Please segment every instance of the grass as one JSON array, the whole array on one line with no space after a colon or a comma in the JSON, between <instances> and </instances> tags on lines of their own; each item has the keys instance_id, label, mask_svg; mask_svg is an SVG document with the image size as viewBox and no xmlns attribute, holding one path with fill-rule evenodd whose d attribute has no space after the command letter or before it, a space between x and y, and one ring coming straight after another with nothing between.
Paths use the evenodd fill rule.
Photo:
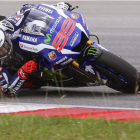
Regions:
<instances>
[{"instance_id":1,"label":"grass","mask_svg":"<svg viewBox=\"0 0 140 140\"><path fill-rule=\"evenodd\" d=\"M38 116L19 116L5 115L1 115L0 118L0 140L139 140L140 138L140 123L138 122L127 122L109 121L101 119L83 119L61 118L50 118Z\"/></svg>"}]
</instances>

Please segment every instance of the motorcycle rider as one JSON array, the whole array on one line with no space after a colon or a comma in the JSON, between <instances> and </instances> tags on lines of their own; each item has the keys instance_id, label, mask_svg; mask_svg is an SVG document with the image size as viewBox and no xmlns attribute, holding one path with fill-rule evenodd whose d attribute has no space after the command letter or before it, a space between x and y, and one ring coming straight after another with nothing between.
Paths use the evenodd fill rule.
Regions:
<instances>
[{"instance_id":1,"label":"motorcycle rider","mask_svg":"<svg viewBox=\"0 0 140 140\"><path fill-rule=\"evenodd\" d=\"M16 36L20 36L20 32L21 28L25 21L25 20L32 9L37 8L37 5L33 4L27 4L23 6L20 11L18 11L13 15L8 18L4 17L5 16L0 16L0 26L0 63L1 61L0 68L0 87L2 92L9 96L16 95L23 85L28 78L29 75L37 69L37 64L34 60L33 62L33 58L29 56L29 59L25 60L24 57L24 53L23 55L19 53L18 49L19 47L14 41L16 37ZM55 8L60 8L64 10L69 10L71 6L69 3L61 2L53 6L57 7ZM16 73L10 73L9 70L11 69L15 69L15 67L18 68ZM24 65L20 66L21 63L22 65L24 61Z\"/></svg>"}]
</instances>

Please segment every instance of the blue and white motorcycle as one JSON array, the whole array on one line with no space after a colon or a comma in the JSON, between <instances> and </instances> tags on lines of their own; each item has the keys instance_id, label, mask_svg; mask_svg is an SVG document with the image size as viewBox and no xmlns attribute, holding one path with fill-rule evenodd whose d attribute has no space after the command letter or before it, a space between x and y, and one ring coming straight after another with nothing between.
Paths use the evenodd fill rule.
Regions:
<instances>
[{"instance_id":1,"label":"blue and white motorcycle","mask_svg":"<svg viewBox=\"0 0 140 140\"><path fill-rule=\"evenodd\" d=\"M35 87L40 87L45 85L60 86L76 86L99 85L105 85L109 87L118 91L130 93L135 93L139 91L140 79L140 73L130 64L118 56L112 53L97 43L90 41L90 36L87 24L81 14L76 12L71 12L74 8L69 11L64 11L60 9L54 9L53 6L47 5L41 5L36 9L32 10L28 16L22 28L22 35L17 41L19 44L21 51L28 53L33 53L34 59L38 64L38 71L30 75L30 79L33 79ZM88 57L86 53L92 53L94 57ZM91 51L87 52L90 46Z\"/></svg>"}]
</instances>

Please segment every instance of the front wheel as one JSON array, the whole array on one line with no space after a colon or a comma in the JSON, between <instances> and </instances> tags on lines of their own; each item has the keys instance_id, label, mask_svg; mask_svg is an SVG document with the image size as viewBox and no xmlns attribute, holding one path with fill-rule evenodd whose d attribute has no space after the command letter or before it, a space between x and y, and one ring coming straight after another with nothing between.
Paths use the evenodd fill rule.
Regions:
<instances>
[{"instance_id":1,"label":"front wheel","mask_svg":"<svg viewBox=\"0 0 140 140\"><path fill-rule=\"evenodd\" d=\"M139 89L140 81L140 73L131 65L127 62L121 58L110 52L103 50L101 56L93 63L96 64L96 69L105 76L107 77L107 86L111 88L122 92L133 93L137 93Z\"/></svg>"}]
</instances>

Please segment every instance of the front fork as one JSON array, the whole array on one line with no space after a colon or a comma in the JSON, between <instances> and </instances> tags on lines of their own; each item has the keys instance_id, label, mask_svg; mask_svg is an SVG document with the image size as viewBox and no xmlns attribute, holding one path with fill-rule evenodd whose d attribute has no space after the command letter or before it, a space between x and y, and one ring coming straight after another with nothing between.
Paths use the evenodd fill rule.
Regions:
<instances>
[{"instance_id":1,"label":"front fork","mask_svg":"<svg viewBox=\"0 0 140 140\"><path fill-rule=\"evenodd\" d=\"M95 82L99 84L97 85L105 85L106 84L106 80L102 79L101 76L101 75L91 63L92 62L94 61L88 60L85 58L84 62L81 64L80 64L76 61L74 60L72 63L73 67L80 72L85 75L94 83L95 83ZM90 46L92 47L92 42L89 40L87 43L87 47ZM95 47L94 44L93 47ZM98 46L97 43L96 45ZM100 49L102 48L97 48Z\"/></svg>"}]
</instances>

